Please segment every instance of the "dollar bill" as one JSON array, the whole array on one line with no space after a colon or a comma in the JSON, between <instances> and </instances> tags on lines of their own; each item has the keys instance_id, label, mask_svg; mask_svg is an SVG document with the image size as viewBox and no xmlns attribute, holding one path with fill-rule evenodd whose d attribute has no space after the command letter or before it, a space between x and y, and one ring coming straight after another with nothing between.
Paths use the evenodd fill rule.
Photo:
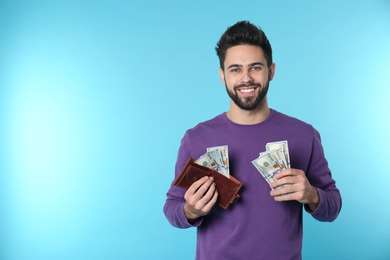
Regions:
<instances>
[{"instance_id":1,"label":"dollar bill","mask_svg":"<svg viewBox=\"0 0 390 260\"><path fill-rule=\"evenodd\" d=\"M285 140L284 141L270 142L266 144L266 150L269 151L282 149L286 162L287 169L291 167L290 157L289 156L288 142L289 141Z\"/></svg>"},{"instance_id":2,"label":"dollar bill","mask_svg":"<svg viewBox=\"0 0 390 260\"><path fill-rule=\"evenodd\" d=\"M271 183L275 181L274 175L282 170L282 168L279 164L277 160L272 154L268 152L265 152L256 159L251 162L262 175L268 183Z\"/></svg>"},{"instance_id":3,"label":"dollar bill","mask_svg":"<svg viewBox=\"0 0 390 260\"><path fill-rule=\"evenodd\" d=\"M282 169L286 169L288 168L288 164L284 153L282 149L277 149L279 150L272 150L268 151L278 162Z\"/></svg>"},{"instance_id":4,"label":"dollar bill","mask_svg":"<svg viewBox=\"0 0 390 260\"><path fill-rule=\"evenodd\" d=\"M216 170L218 169L218 166L216 162L212 159L208 153L205 153L194 162L196 163L203 166L211 169Z\"/></svg>"},{"instance_id":5,"label":"dollar bill","mask_svg":"<svg viewBox=\"0 0 390 260\"><path fill-rule=\"evenodd\" d=\"M229 161L228 151L228 147L229 146L225 145L223 146L219 146L211 147L207 148L207 152L204 154L198 159L195 162L206 167L217 171L222 174L228 178L230 178Z\"/></svg>"},{"instance_id":6,"label":"dollar bill","mask_svg":"<svg viewBox=\"0 0 390 260\"><path fill-rule=\"evenodd\" d=\"M217 162L219 170L218 171L227 177L230 178L229 164L228 147L227 145L222 145L224 146L219 146L211 147L207 148L207 153Z\"/></svg>"},{"instance_id":7,"label":"dollar bill","mask_svg":"<svg viewBox=\"0 0 390 260\"><path fill-rule=\"evenodd\" d=\"M288 145L287 141L279 141L277 142L271 142L266 144L266 151L260 153L259 157L252 161L253 164L260 173L269 184L275 181L274 175L279 172L285 169L290 168L290 159L289 154ZM289 185L291 184L287 184L275 188L278 189Z\"/></svg>"}]
</instances>

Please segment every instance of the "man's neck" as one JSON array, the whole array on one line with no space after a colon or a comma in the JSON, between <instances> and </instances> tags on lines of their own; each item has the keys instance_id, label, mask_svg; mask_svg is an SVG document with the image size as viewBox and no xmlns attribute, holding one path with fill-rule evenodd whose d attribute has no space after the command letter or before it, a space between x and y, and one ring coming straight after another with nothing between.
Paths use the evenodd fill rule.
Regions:
<instances>
[{"instance_id":1,"label":"man's neck","mask_svg":"<svg viewBox=\"0 0 390 260\"><path fill-rule=\"evenodd\" d=\"M257 108L253 110L247 111L249 110L244 110L236 106L232 100L231 102L229 111L226 112L227 117L233 122L239 124L247 125L260 123L267 119L271 111L265 99L264 102Z\"/></svg>"}]
</instances>

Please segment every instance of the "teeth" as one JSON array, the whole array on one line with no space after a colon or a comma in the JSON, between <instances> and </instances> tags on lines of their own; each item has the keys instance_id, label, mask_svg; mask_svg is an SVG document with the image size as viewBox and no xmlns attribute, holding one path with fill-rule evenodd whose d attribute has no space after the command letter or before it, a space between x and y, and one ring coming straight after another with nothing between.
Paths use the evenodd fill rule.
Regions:
<instances>
[{"instance_id":1,"label":"teeth","mask_svg":"<svg viewBox=\"0 0 390 260\"><path fill-rule=\"evenodd\" d=\"M239 91L246 93L252 92L255 90L253 89L242 89Z\"/></svg>"}]
</instances>

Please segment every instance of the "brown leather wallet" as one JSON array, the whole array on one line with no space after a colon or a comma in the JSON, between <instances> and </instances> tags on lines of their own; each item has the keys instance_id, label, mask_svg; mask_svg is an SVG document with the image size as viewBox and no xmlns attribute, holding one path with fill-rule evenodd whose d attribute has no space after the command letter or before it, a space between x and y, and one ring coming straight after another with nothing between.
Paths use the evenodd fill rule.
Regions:
<instances>
[{"instance_id":1,"label":"brown leather wallet","mask_svg":"<svg viewBox=\"0 0 390 260\"><path fill-rule=\"evenodd\" d=\"M194 158L189 158L181 172L174 182L174 185L187 189L196 181L200 179L205 176L212 176L216 185L216 188L218 192L218 198L217 202L222 208L227 209L231 203L233 203L236 199L240 197L238 192L242 186L241 182L232 176L229 178L216 171L200 165L196 164Z\"/></svg>"}]
</instances>

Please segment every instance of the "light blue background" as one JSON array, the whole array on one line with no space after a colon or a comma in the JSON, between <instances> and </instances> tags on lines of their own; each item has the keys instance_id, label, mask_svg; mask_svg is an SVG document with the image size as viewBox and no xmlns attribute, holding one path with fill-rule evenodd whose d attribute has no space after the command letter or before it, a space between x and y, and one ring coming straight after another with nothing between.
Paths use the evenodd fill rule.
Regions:
<instances>
[{"instance_id":1,"label":"light blue background","mask_svg":"<svg viewBox=\"0 0 390 260\"><path fill-rule=\"evenodd\" d=\"M172 180L178 146L185 130L228 109L228 98L218 76L218 61L213 47L227 26L245 18L265 29L273 47L277 71L269 93L269 104L273 108L311 123L320 131L328 160L343 197L343 210L334 223L319 223L305 213L303 259L390 259L389 154L390 72L390 1L381 0L365 1L124 1L118 0L90 1L22 1L0 0L0 260L91 259L193 259L195 254L195 229L179 230L169 225L162 212L166 192Z\"/></svg>"}]
</instances>

